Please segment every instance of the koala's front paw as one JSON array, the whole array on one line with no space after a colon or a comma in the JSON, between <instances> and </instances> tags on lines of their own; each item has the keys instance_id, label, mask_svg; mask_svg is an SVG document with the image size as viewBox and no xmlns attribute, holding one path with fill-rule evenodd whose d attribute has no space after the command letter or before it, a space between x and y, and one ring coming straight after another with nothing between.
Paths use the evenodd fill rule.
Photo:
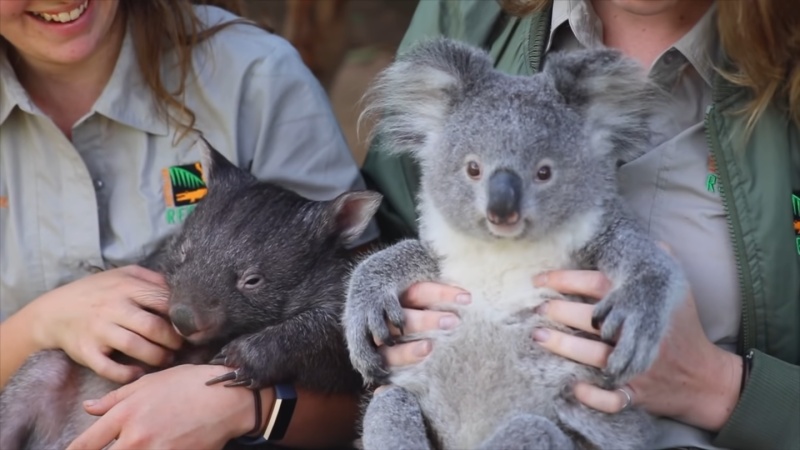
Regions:
<instances>
[{"instance_id":1,"label":"koala's front paw","mask_svg":"<svg viewBox=\"0 0 800 450\"><path fill-rule=\"evenodd\" d=\"M389 292L379 284L380 280L354 277L351 283L351 288L346 302L343 323L351 362L367 383L375 383L385 380L389 374L377 349L375 339L389 346L394 345L394 339L391 334L387 321L402 332L404 325L404 314L397 293Z\"/></svg>"},{"instance_id":2,"label":"koala's front paw","mask_svg":"<svg viewBox=\"0 0 800 450\"><path fill-rule=\"evenodd\" d=\"M663 279L658 283L651 283L641 280L629 283L613 291L595 306L592 317L592 325L599 330L603 340L610 342L617 338L615 347L608 359L605 372L614 386L623 384L631 378L648 370L658 354L660 343L666 333L671 314L675 306L682 298L683 291L670 286L668 279Z\"/></svg>"},{"instance_id":3,"label":"koala's front paw","mask_svg":"<svg viewBox=\"0 0 800 450\"><path fill-rule=\"evenodd\" d=\"M217 364L235 368L234 371L212 379L205 384L209 385L227 381L226 387L242 386L252 389L260 389L274 383L273 369L280 363L265 357L261 342L257 335L246 335L232 341L224 347L212 360L209 364Z\"/></svg>"}]
</instances>

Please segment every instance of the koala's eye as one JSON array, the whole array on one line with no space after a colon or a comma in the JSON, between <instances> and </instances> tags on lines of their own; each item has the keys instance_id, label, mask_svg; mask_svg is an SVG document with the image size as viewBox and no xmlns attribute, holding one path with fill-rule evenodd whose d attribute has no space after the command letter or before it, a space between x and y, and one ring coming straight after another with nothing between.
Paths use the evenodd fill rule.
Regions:
<instances>
[{"instance_id":1,"label":"koala's eye","mask_svg":"<svg viewBox=\"0 0 800 450\"><path fill-rule=\"evenodd\" d=\"M551 167L548 165L542 165L538 170L536 174L536 179L540 181L546 181L550 179L552 175Z\"/></svg>"},{"instance_id":2,"label":"koala's eye","mask_svg":"<svg viewBox=\"0 0 800 450\"><path fill-rule=\"evenodd\" d=\"M263 282L263 277L258 274L250 274L243 277L240 281L240 285L242 289L253 289L259 287Z\"/></svg>"},{"instance_id":3,"label":"koala's eye","mask_svg":"<svg viewBox=\"0 0 800 450\"><path fill-rule=\"evenodd\" d=\"M466 170L469 177L473 179L477 179L480 177L481 173L480 165L475 161L469 161L467 164Z\"/></svg>"}]
</instances>

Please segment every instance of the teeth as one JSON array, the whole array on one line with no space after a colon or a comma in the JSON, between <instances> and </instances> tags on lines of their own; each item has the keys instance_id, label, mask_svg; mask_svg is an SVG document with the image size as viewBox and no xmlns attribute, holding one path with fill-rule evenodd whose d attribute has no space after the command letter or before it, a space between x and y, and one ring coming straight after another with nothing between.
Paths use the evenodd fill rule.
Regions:
<instances>
[{"instance_id":1,"label":"teeth","mask_svg":"<svg viewBox=\"0 0 800 450\"><path fill-rule=\"evenodd\" d=\"M53 22L66 23L73 21L79 18L87 8L88 2L90 0L85 0L79 7L68 12L62 12L58 14L54 14L42 13L34 12L33 14L44 19L49 22Z\"/></svg>"}]
</instances>

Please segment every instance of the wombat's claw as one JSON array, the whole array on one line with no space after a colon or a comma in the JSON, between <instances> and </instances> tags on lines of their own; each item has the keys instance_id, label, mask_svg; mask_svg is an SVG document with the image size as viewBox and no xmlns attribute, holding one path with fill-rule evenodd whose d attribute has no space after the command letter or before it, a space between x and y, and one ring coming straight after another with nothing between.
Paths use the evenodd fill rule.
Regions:
<instances>
[{"instance_id":1,"label":"wombat's claw","mask_svg":"<svg viewBox=\"0 0 800 450\"><path fill-rule=\"evenodd\" d=\"M233 381L229 383L225 384L225 387L238 387L242 386L250 388L252 388L254 384L252 379L247 378L249 379L245 379L238 381Z\"/></svg>"},{"instance_id":2,"label":"wombat's claw","mask_svg":"<svg viewBox=\"0 0 800 450\"><path fill-rule=\"evenodd\" d=\"M226 360L226 356L224 355L219 355L213 359L208 363L211 365L224 365Z\"/></svg>"},{"instance_id":3,"label":"wombat's claw","mask_svg":"<svg viewBox=\"0 0 800 450\"><path fill-rule=\"evenodd\" d=\"M206 385L210 385L225 381L236 380L238 377L238 369L227 373L217 377L213 378L205 383Z\"/></svg>"}]
</instances>

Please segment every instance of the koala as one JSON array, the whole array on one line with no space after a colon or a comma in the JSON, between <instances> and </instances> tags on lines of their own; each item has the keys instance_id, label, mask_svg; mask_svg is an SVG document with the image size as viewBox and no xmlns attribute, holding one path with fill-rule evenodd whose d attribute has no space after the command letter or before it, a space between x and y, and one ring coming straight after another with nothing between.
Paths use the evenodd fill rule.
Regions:
<instances>
[{"instance_id":1,"label":"koala","mask_svg":"<svg viewBox=\"0 0 800 450\"><path fill-rule=\"evenodd\" d=\"M651 367L671 316L686 294L686 278L675 261L655 245L624 204L617 187L617 167L643 153L650 139L651 117L662 96L634 62L614 50L598 49L549 54L543 71L529 76L514 76L497 71L485 51L441 37L417 44L381 73L369 91L365 116L377 115L374 132L391 152L411 154L421 170L418 198L419 238L404 240L370 254L357 265L349 281L343 324L351 362L369 385L391 384L367 401L362 420L362 445L367 449L469 449L644 449L654 429L651 416L632 407L613 415L586 408L572 395L573 384L579 380L614 389ZM532 338L533 329L546 327L577 334L537 313L536 307L559 293L533 286L533 276L555 269L593 269L602 271L613 283L610 292L593 308L592 323L603 341L617 342L603 371L564 359L537 345ZM437 309L455 312L462 322L453 330L406 334L399 295L414 283L432 280L460 287L471 293L470 305L440 304ZM388 371L381 360L373 336L388 344L430 337L433 350L421 363ZM401 331L398 339L390 334L389 323Z\"/></svg>"},{"instance_id":2,"label":"koala","mask_svg":"<svg viewBox=\"0 0 800 450\"><path fill-rule=\"evenodd\" d=\"M362 392L363 378L351 367L340 321L345 298L346 279L356 261L347 247L364 231L381 202L380 194L369 191L349 191L330 201L312 201L286 189L256 179L248 172L237 168L209 145L204 155L208 192L178 232L164 240L140 265L162 273L170 290L145 294L168 298L169 318L177 332L185 338L186 344L175 356L174 364L223 364L236 370L208 382L256 389L287 381L322 392ZM97 398L120 386L73 362L63 351L52 350L33 354L0 394L0 446L3 450L32 449L63 449L97 419L83 411L82 400ZM116 354L115 359L134 364L130 359Z\"/></svg>"}]
</instances>

